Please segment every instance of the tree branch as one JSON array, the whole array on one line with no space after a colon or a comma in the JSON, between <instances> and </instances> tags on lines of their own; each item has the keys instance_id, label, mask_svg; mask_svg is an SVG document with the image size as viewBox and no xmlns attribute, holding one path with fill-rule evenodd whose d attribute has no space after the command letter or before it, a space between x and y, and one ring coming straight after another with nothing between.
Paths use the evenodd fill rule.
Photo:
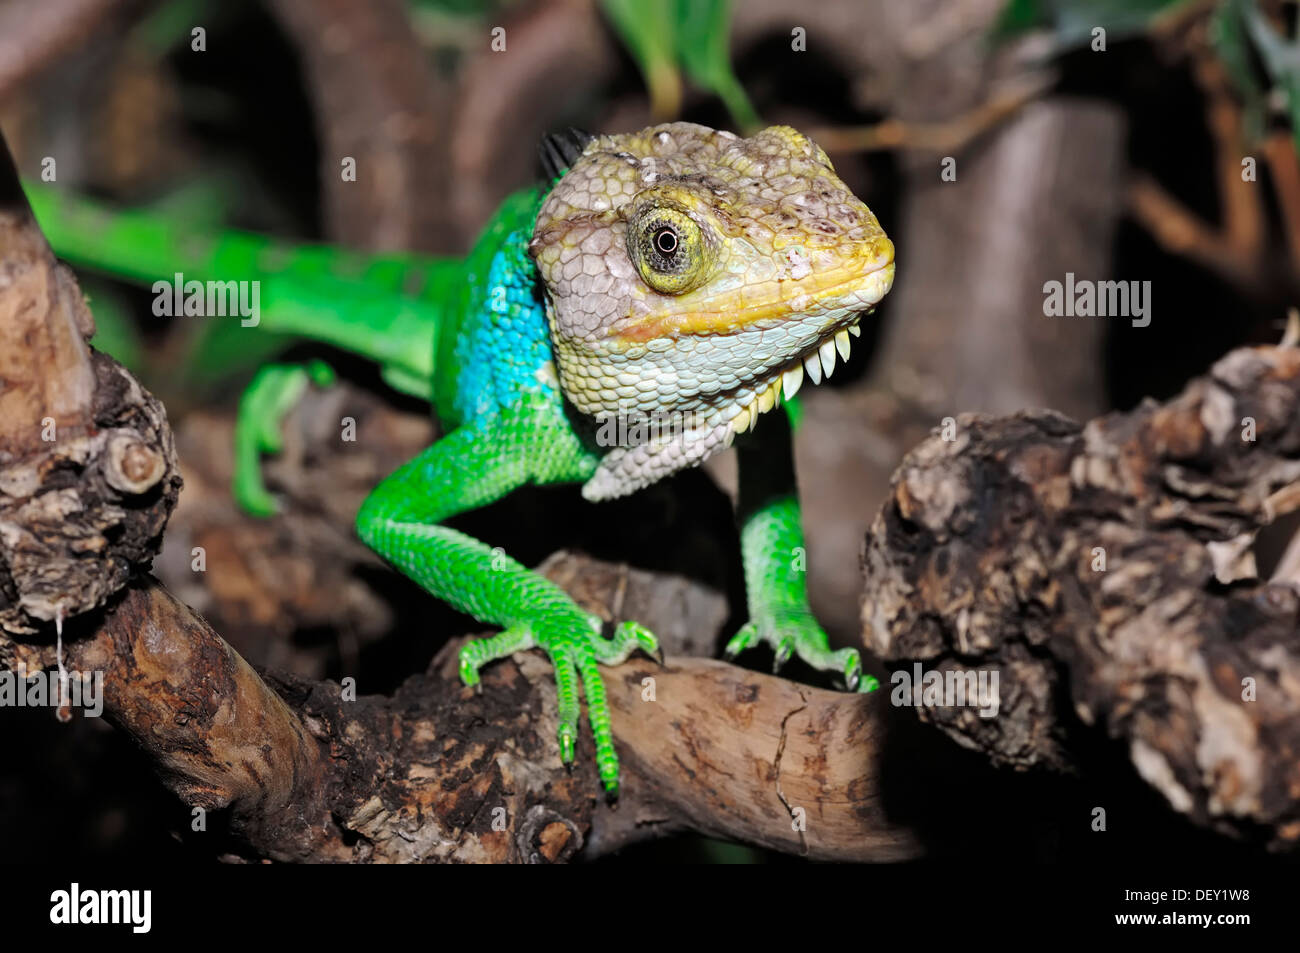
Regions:
<instances>
[{"instance_id":1,"label":"tree branch","mask_svg":"<svg viewBox=\"0 0 1300 953\"><path fill-rule=\"evenodd\" d=\"M84 340L94 332L93 320L70 271L58 264L32 218L7 149L0 139L0 635L32 635L54 621L100 607L157 552L165 522L176 500L181 482L172 438L162 406L113 360L90 350ZM34 669L52 663L53 654L0 641L0 661L24 661Z\"/></svg>"},{"instance_id":2,"label":"tree branch","mask_svg":"<svg viewBox=\"0 0 1300 953\"><path fill-rule=\"evenodd\" d=\"M863 617L868 646L889 662L922 662L941 672L991 668L1000 674L1000 713L983 719L970 707L921 706L921 716L997 762L1019 766L1071 764L1090 724L1125 742L1135 769L1179 811L1201 824L1240 835L1263 835L1277 849L1300 842L1300 650L1296 639L1300 599L1296 587L1258 580L1250 550L1256 532L1300 499L1300 348L1268 347L1233 351L1167 405L1148 401L1131 413L1103 416L1084 426L1046 411L1001 418L962 415L954 439L934 436L907 455L866 541Z\"/></svg>"}]
</instances>

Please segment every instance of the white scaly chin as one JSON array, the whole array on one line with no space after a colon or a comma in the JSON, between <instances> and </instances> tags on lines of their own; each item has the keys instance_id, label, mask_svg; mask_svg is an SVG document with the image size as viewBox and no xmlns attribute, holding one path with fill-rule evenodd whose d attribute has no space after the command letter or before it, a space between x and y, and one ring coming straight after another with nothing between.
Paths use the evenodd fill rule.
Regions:
<instances>
[{"instance_id":1,"label":"white scaly chin","mask_svg":"<svg viewBox=\"0 0 1300 953\"><path fill-rule=\"evenodd\" d=\"M753 429L760 415L778 406L782 398L788 400L798 392L806 375L817 385L832 374L837 359L846 360L850 357L851 337L860 335L859 321L868 311L855 313L852 323L833 330L810 349L759 381L742 387L733 400L703 406L689 413L689 423L684 429L651 435L648 439L629 445L613 446L602 459L595 473L583 487L583 497L594 501L624 496L682 469L700 464L714 454L729 447L737 434Z\"/></svg>"}]
</instances>

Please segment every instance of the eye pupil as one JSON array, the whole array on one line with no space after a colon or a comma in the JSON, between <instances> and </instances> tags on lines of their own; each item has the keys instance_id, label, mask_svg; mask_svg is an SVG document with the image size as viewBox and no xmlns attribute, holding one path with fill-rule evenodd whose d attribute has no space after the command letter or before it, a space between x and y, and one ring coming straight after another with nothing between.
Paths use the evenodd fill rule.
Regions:
<instances>
[{"instance_id":1,"label":"eye pupil","mask_svg":"<svg viewBox=\"0 0 1300 953\"><path fill-rule=\"evenodd\" d=\"M654 245L657 251L664 255L671 255L675 253L678 247L679 240L677 234L672 228L666 227L661 227L655 233L653 237Z\"/></svg>"},{"instance_id":2,"label":"eye pupil","mask_svg":"<svg viewBox=\"0 0 1300 953\"><path fill-rule=\"evenodd\" d=\"M684 210L669 202L659 204L651 203L634 212L628 220L625 233L626 255L638 272L643 283L654 292L667 295L679 295L696 289L710 275L714 249L710 242L710 233Z\"/></svg>"}]
</instances>

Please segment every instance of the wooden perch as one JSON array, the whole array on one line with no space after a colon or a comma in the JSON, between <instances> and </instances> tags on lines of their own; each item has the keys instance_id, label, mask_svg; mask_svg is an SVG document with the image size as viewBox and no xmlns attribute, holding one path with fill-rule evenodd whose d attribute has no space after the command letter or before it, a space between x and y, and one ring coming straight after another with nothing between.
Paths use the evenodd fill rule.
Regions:
<instances>
[{"instance_id":1,"label":"wooden perch","mask_svg":"<svg viewBox=\"0 0 1300 953\"><path fill-rule=\"evenodd\" d=\"M647 838L687 829L822 859L897 860L919 853L916 837L883 816L876 763L887 710L882 699L817 690L706 659L671 659L664 668L645 660L625 665L606 677L623 767L624 796L615 812L601 801L589 737L583 735L572 774L557 759L554 687L547 660L532 652L487 669L478 694L459 683L455 641L436 657L428 673L409 679L394 695L350 697L339 684L272 677L275 692L197 616L152 579L135 583L90 638L76 640L69 653L75 669L105 672L105 714L144 748L170 788L192 807L228 810L230 830L247 846L248 856L301 861L408 862L550 862L605 853ZM626 584L632 601L672 632L671 613L691 602L643 572ZM617 569L587 565L584 585Z\"/></svg>"},{"instance_id":2,"label":"wooden perch","mask_svg":"<svg viewBox=\"0 0 1300 953\"><path fill-rule=\"evenodd\" d=\"M191 808L228 811L229 829L244 842L258 845L259 855L278 860L333 860L342 857L329 837L328 810L313 798L323 777L321 748L296 715L203 620L147 576L134 582L106 615L89 637L70 639L67 664L78 672L103 672L105 716L142 746L169 787Z\"/></svg>"},{"instance_id":3,"label":"wooden perch","mask_svg":"<svg viewBox=\"0 0 1300 953\"><path fill-rule=\"evenodd\" d=\"M866 539L863 619L868 647L891 663L920 661L940 671L991 668L999 672L1001 707L997 718L982 719L973 708L922 706L921 716L998 762L1017 766L1069 764L1082 722L1101 725L1126 743L1135 768L1176 809L1202 824L1240 834L1264 832L1274 848L1293 847L1300 839L1300 597L1295 587L1258 580L1250 548L1257 531L1295 502L1300 470L1300 348L1278 347L1234 350L1167 405L1148 401L1131 413L1103 416L1084 426L1046 411L996 418L962 415L951 440L937 435L910 452L895 475L891 493Z\"/></svg>"},{"instance_id":4,"label":"wooden perch","mask_svg":"<svg viewBox=\"0 0 1300 953\"><path fill-rule=\"evenodd\" d=\"M49 623L101 606L156 554L166 520L176 501L181 482L171 433L162 406L113 360L89 349L84 340L94 332L93 320L70 272L56 261L31 216L6 147L0 139L0 634L27 635L52 629ZM0 661L24 660L33 669L52 663L53 654L0 642Z\"/></svg>"}]
</instances>

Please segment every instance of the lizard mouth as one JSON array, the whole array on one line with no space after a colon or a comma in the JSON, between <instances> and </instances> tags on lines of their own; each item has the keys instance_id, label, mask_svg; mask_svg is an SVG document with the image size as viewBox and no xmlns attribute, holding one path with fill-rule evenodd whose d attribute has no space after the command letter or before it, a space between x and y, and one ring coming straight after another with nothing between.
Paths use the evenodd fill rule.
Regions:
<instances>
[{"instance_id":1,"label":"lizard mouth","mask_svg":"<svg viewBox=\"0 0 1300 953\"><path fill-rule=\"evenodd\" d=\"M778 365L752 384L742 389L737 396L723 411L723 419L727 421L725 444L729 446L737 435L754 429L759 416L779 406L782 399L789 400L797 394L807 378L815 385L831 377L838 360L847 362L851 354L852 339L861 335L860 321L871 314L892 285L894 268L892 260L872 273L872 283L864 289L867 296L866 308L848 313L847 320L843 317L809 347L790 360Z\"/></svg>"},{"instance_id":2,"label":"lizard mouth","mask_svg":"<svg viewBox=\"0 0 1300 953\"><path fill-rule=\"evenodd\" d=\"M754 429L758 417L797 395L807 377L817 384L831 376L838 360L849 360L852 338L860 336L860 321L874 310L870 307L845 316L809 348L759 377L756 381L731 392L731 399L689 412L684 430L671 429L647 442L615 447L605 455L597 471L583 487L583 496L590 500L603 500L627 494L666 473L699 464L719 450L730 447L737 435Z\"/></svg>"},{"instance_id":3,"label":"lizard mouth","mask_svg":"<svg viewBox=\"0 0 1300 953\"><path fill-rule=\"evenodd\" d=\"M725 442L729 446L736 436L754 429L759 416L780 406L781 401L793 398L802 387L805 379L811 379L814 386L831 377L838 360L847 362L850 356L852 339L861 335L860 321L867 312L858 312L852 322L827 334L812 347L755 384L752 389L754 396L746 401L738 401L731 406L738 408L728 423L729 429Z\"/></svg>"}]
</instances>

